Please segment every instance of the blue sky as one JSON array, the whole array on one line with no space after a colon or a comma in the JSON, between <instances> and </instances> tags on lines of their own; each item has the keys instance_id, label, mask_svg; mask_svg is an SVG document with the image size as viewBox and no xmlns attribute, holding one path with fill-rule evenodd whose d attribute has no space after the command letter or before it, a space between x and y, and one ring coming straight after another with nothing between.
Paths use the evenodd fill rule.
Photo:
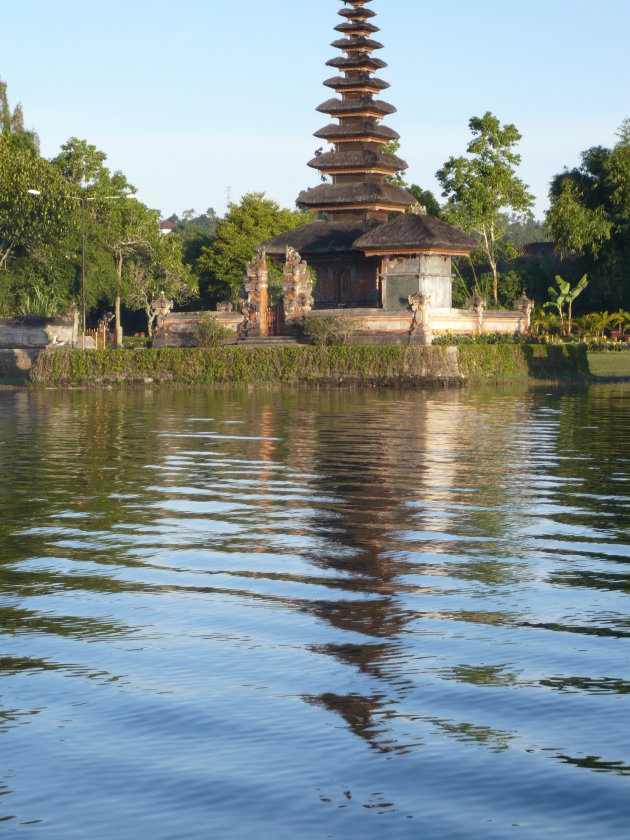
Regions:
<instances>
[{"instance_id":1,"label":"blue sky","mask_svg":"<svg viewBox=\"0 0 630 840\"><path fill-rule=\"evenodd\" d=\"M200 213L210 206L224 213L228 187L234 201L247 191L262 191L289 207L301 189L317 183L317 174L305 166L320 142L311 135L328 121L314 109L330 95L321 83L334 72L324 64L337 52L328 45L334 39L340 0L239 0L231 3L224 0L109 0L105 3L76 0L0 0L2 31L0 78L7 82L10 104L22 102L27 125L39 132L43 154L52 156L69 136L83 137L106 152L111 169L121 169L137 188L143 201L167 214L193 208ZM595 144L613 145L617 127L630 113L630 3L626 0L512 0L454 0L444 5L416 0L373 0L384 50L379 54L390 66L379 74L393 85L383 96L399 109L386 123L401 134L401 155L409 162L408 179L440 194L433 175L449 156L462 154L469 140L468 119L490 110L504 122L514 122L523 135L521 175L535 193L537 216L545 212L549 179L564 167L576 165L581 151Z\"/></svg>"}]
</instances>

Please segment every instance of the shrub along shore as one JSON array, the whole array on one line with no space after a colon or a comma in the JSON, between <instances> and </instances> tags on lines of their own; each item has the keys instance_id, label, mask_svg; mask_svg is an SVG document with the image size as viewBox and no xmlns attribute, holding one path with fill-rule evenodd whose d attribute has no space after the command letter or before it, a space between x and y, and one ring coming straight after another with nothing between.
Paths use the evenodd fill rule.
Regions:
<instances>
[{"instance_id":1,"label":"shrub along shore","mask_svg":"<svg viewBox=\"0 0 630 840\"><path fill-rule=\"evenodd\" d=\"M434 346L273 346L97 351L48 350L39 354L30 373L31 382L45 386L87 386L161 383L170 384L318 384L426 386L436 385L453 386L477 383L502 383L531 379L548 381L583 379L590 373L584 345L557 345L497 344L493 345Z\"/></svg>"}]
</instances>

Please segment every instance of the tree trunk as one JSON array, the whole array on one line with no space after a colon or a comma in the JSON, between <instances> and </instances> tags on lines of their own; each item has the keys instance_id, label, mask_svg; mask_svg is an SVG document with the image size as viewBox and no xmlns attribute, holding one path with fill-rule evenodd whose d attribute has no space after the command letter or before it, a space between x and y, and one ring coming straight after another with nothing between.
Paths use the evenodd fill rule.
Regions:
<instances>
[{"instance_id":1,"label":"tree trunk","mask_svg":"<svg viewBox=\"0 0 630 840\"><path fill-rule=\"evenodd\" d=\"M116 349L122 348L123 338L123 333L121 323L121 298L118 293L115 298L114 306L115 318L115 328L114 345Z\"/></svg>"},{"instance_id":2,"label":"tree trunk","mask_svg":"<svg viewBox=\"0 0 630 840\"><path fill-rule=\"evenodd\" d=\"M148 338L153 339L153 327L154 315L149 306L145 311L147 318L147 332Z\"/></svg>"},{"instance_id":3,"label":"tree trunk","mask_svg":"<svg viewBox=\"0 0 630 840\"><path fill-rule=\"evenodd\" d=\"M569 301L568 306L568 316L567 335L571 336L572 320L572 303L573 302Z\"/></svg>"},{"instance_id":4,"label":"tree trunk","mask_svg":"<svg viewBox=\"0 0 630 840\"><path fill-rule=\"evenodd\" d=\"M498 274L496 262L491 265L493 277L493 294L495 309L499 308L498 307Z\"/></svg>"},{"instance_id":5,"label":"tree trunk","mask_svg":"<svg viewBox=\"0 0 630 840\"><path fill-rule=\"evenodd\" d=\"M122 278L123 256L122 249L117 255L116 266L118 281L118 289L115 298L115 305L114 309L115 319L115 338L114 345L116 349L122 348L123 336L121 321L121 303L120 290L122 286Z\"/></svg>"}]
</instances>

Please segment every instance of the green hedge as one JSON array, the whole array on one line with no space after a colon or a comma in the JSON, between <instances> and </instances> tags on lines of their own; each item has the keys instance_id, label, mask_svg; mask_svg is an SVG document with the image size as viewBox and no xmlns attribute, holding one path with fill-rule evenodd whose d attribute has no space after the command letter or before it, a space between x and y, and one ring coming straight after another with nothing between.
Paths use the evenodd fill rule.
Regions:
<instances>
[{"instance_id":1,"label":"green hedge","mask_svg":"<svg viewBox=\"0 0 630 840\"><path fill-rule=\"evenodd\" d=\"M167 382L186 384L253 383L338 383L377 384L482 381L509 381L530 376L547 379L567 378L589 373L585 349L575 346L528 346L490 345L454 347L386 346L298 346L279 347L170 348L157 350L45 351L39 355L31 371L31 382L52 386L122 383Z\"/></svg>"},{"instance_id":2,"label":"green hedge","mask_svg":"<svg viewBox=\"0 0 630 840\"><path fill-rule=\"evenodd\" d=\"M568 379L588 376L589 369L585 345L486 344L458 346L459 367L463 376L472 381L508 381L526 378L546 380Z\"/></svg>"}]
</instances>

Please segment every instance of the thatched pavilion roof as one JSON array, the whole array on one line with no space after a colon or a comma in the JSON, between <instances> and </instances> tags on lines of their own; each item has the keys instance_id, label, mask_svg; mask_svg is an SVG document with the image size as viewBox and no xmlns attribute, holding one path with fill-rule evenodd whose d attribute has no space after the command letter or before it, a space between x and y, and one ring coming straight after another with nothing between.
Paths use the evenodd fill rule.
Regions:
<instances>
[{"instance_id":1,"label":"thatched pavilion roof","mask_svg":"<svg viewBox=\"0 0 630 840\"><path fill-rule=\"evenodd\" d=\"M361 236L354 243L355 247L369 255L386 254L401 254L434 251L439 251L454 254L467 254L479 247L476 241L458 229L436 217L425 214L404 213L387 223L374 228Z\"/></svg>"},{"instance_id":2,"label":"thatched pavilion roof","mask_svg":"<svg viewBox=\"0 0 630 840\"><path fill-rule=\"evenodd\" d=\"M302 226L262 243L270 257L284 257L287 246L293 247L306 259L314 256L350 252L354 250L353 244L355 240L375 227L379 223L373 220L364 221L359 220L350 222L316 221Z\"/></svg>"}]
</instances>

